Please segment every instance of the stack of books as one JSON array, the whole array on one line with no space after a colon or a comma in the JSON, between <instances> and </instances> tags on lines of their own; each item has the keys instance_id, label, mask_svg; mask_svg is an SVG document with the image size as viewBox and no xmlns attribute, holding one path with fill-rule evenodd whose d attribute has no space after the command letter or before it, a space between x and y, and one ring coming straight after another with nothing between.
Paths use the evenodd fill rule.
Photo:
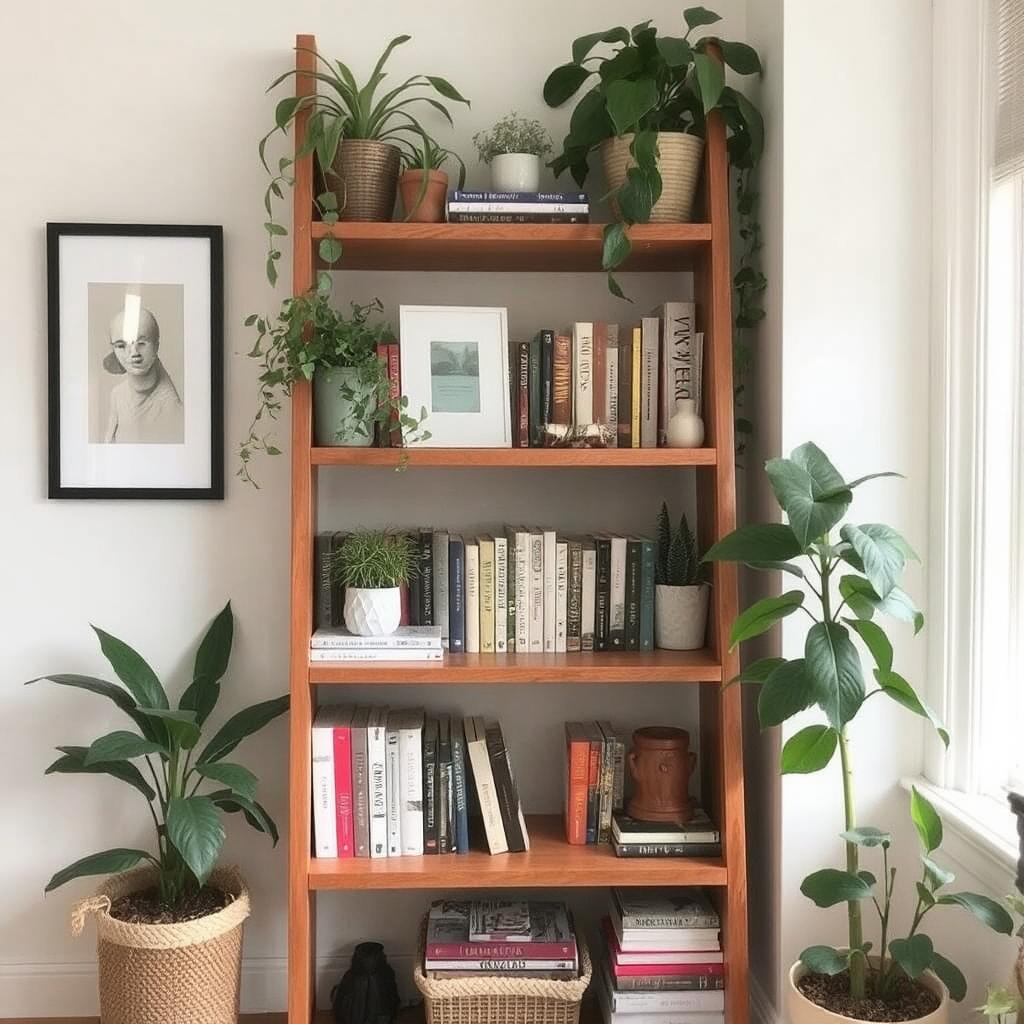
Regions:
<instances>
[{"instance_id":1,"label":"stack of books","mask_svg":"<svg viewBox=\"0 0 1024 1024\"><path fill-rule=\"evenodd\" d=\"M585 192L507 192L455 190L449 194L447 202L447 218L450 223L487 223L510 224L547 223L589 223L589 200Z\"/></svg>"},{"instance_id":2,"label":"stack of books","mask_svg":"<svg viewBox=\"0 0 1024 1024\"><path fill-rule=\"evenodd\" d=\"M724 1020L724 971L719 916L704 891L697 889L667 890L613 889L610 916L604 922L607 949L596 988L606 1024L677 1024L683 1017L694 1024L721 1024Z\"/></svg>"},{"instance_id":3,"label":"stack of books","mask_svg":"<svg viewBox=\"0 0 1024 1024\"><path fill-rule=\"evenodd\" d=\"M469 852L471 842L468 797L472 786L482 821L482 833L490 854L529 850L529 838L509 755L500 724L485 722L483 718L425 714L423 710L391 710L373 707L325 706L317 710L312 729L313 826L315 856L326 858L381 858Z\"/></svg>"},{"instance_id":4,"label":"stack of books","mask_svg":"<svg viewBox=\"0 0 1024 1024\"><path fill-rule=\"evenodd\" d=\"M424 968L430 978L475 977L491 975L553 979L572 979L578 975L578 952L572 919L564 903L514 900L494 900L462 901L440 900L432 904L428 915Z\"/></svg>"},{"instance_id":5,"label":"stack of books","mask_svg":"<svg viewBox=\"0 0 1024 1024\"><path fill-rule=\"evenodd\" d=\"M443 657L440 626L400 626L395 633L384 636L359 636L353 634L343 627L316 628L310 642L310 661L441 661Z\"/></svg>"},{"instance_id":6,"label":"stack of books","mask_svg":"<svg viewBox=\"0 0 1024 1024\"><path fill-rule=\"evenodd\" d=\"M625 745L621 732L606 721L566 722L565 727L565 825L567 841L574 846L609 842L612 837L613 814L622 809L625 771Z\"/></svg>"},{"instance_id":7,"label":"stack of books","mask_svg":"<svg viewBox=\"0 0 1024 1024\"><path fill-rule=\"evenodd\" d=\"M611 821L611 838L615 854L620 857L717 857L721 855L721 838L720 831L701 807L694 807L690 821L683 825L661 822L648 822L635 819L616 809Z\"/></svg>"}]
</instances>

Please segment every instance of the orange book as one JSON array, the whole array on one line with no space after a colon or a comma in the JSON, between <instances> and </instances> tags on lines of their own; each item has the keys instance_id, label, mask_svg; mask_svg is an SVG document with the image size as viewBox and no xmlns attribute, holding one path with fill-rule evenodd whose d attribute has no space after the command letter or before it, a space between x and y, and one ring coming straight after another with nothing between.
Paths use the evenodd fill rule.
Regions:
<instances>
[{"instance_id":1,"label":"orange book","mask_svg":"<svg viewBox=\"0 0 1024 1024\"><path fill-rule=\"evenodd\" d=\"M572 845L587 845L587 807L591 752L589 740L581 723L570 722L565 725L567 763L566 782L565 821L567 842Z\"/></svg>"}]
</instances>

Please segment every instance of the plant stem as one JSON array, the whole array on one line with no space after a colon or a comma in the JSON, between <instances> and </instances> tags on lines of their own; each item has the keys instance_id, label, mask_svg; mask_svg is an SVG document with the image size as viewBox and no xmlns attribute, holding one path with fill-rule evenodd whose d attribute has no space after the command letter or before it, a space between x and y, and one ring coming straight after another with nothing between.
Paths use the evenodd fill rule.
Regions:
<instances>
[{"instance_id":1,"label":"plant stem","mask_svg":"<svg viewBox=\"0 0 1024 1024\"><path fill-rule=\"evenodd\" d=\"M853 789L853 781L847 732L845 725L840 732L838 743L841 757L845 819L845 829L850 831L856 828L856 816ZM859 901L849 901L848 906L848 920L849 948L851 952L860 950L863 945L863 927L861 915L861 906ZM862 956L850 956L850 995L855 1000L863 1000L866 994L865 979L865 962ZM847 872L855 877L859 872L858 851L856 844L847 841L846 846Z\"/></svg>"},{"instance_id":2,"label":"plant stem","mask_svg":"<svg viewBox=\"0 0 1024 1024\"><path fill-rule=\"evenodd\" d=\"M895 869L890 873L888 862L888 846L883 843L883 877L884 899L884 913L881 920L881 928L879 956L879 992L884 991L888 969L887 961L888 931L891 908L891 898L895 875Z\"/></svg>"}]
</instances>

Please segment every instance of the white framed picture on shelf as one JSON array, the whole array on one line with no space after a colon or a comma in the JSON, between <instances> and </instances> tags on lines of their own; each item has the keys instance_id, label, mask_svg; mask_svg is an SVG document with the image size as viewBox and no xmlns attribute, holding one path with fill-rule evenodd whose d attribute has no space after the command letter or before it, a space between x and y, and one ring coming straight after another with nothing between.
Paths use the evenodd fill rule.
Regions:
<instances>
[{"instance_id":1,"label":"white framed picture on shelf","mask_svg":"<svg viewBox=\"0 0 1024 1024\"><path fill-rule=\"evenodd\" d=\"M429 432L429 438L411 437L406 443L420 447L511 447L507 309L503 307L401 305L399 311L399 342L402 392L413 415L425 408L427 414L419 433Z\"/></svg>"}]
</instances>

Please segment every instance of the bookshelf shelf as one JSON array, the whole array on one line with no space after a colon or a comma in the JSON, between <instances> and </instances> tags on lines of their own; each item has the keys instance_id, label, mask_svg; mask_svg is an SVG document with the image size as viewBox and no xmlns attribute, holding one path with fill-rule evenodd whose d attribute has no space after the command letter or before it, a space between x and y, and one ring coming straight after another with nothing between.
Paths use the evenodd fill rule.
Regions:
<instances>
[{"instance_id":1,"label":"bookshelf shelf","mask_svg":"<svg viewBox=\"0 0 1024 1024\"><path fill-rule=\"evenodd\" d=\"M617 858L608 845L572 846L565 842L563 820L557 815L527 816L531 848L528 852L493 856L477 850L465 855L410 856L385 859L311 859L308 877L309 890L425 889L540 888L634 885L690 885L725 886L728 874L723 860L711 858L664 858L642 859Z\"/></svg>"},{"instance_id":2,"label":"bookshelf shelf","mask_svg":"<svg viewBox=\"0 0 1024 1024\"><path fill-rule=\"evenodd\" d=\"M402 448L314 447L311 453L312 464L317 466L374 467L396 468L405 458L407 467L498 468L582 468L627 467L638 468L715 466L718 452L712 448L684 449L657 448L557 449L502 448L484 449L440 448Z\"/></svg>"},{"instance_id":3,"label":"bookshelf shelf","mask_svg":"<svg viewBox=\"0 0 1024 1024\"><path fill-rule=\"evenodd\" d=\"M332 227L315 220L310 227L314 241L330 234L342 243L344 254L339 268L350 270L413 271L561 272L601 271L602 224L539 224L517 225L485 224L439 224L340 222ZM691 269L696 259L709 248L712 238L712 225L706 224L645 224L631 228L633 252L623 271L667 271Z\"/></svg>"},{"instance_id":4,"label":"bookshelf shelf","mask_svg":"<svg viewBox=\"0 0 1024 1024\"><path fill-rule=\"evenodd\" d=\"M309 681L313 684L358 683L409 683L427 685L446 683L583 683L619 682L626 683L717 682L722 680L722 667L710 650L696 651L611 652L560 654L479 654L447 655L443 662L310 662Z\"/></svg>"}]
</instances>

